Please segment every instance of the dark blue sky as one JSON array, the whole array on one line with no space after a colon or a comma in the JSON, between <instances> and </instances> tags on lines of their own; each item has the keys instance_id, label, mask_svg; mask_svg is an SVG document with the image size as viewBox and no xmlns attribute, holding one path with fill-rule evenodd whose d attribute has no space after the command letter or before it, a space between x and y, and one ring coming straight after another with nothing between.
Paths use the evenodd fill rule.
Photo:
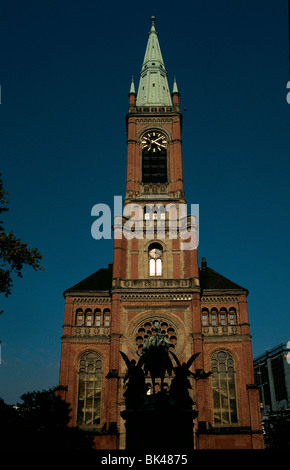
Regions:
<instances>
[{"instance_id":1,"label":"dark blue sky","mask_svg":"<svg viewBox=\"0 0 290 470\"><path fill-rule=\"evenodd\" d=\"M0 145L2 178L9 194L10 212L4 216L4 226L42 252L45 271L36 273L25 267L23 279L15 279L12 296L1 299L0 336L2 343L2 363L0 367L0 396L8 403L16 403L23 392L47 388L58 384L59 365L64 302L63 291L112 261L112 240L95 241L91 236L91 207L97 203L113 204L114 195L124 196L126 168L126 145L125 122L131 76L138 78L144 56L151 15L156 15L156 26L170 86L176 74L184 117L183 130L183 166L187 202L200 204L199 258L206 256L209 266L249 290L248 303L254 356L290 338L289 201L289 154L290 106L286 100L286 85L289 79L288 40L288 12L286 0L203 1L155 2L100 2L87 0L2 2L0 20L1 68Z\"/></svg>"}]
</instances>

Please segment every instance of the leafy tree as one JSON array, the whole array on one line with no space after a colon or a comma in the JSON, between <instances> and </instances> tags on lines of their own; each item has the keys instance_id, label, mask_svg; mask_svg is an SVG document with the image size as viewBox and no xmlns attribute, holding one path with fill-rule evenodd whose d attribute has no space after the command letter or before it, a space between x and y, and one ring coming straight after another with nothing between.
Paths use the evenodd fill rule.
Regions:
<instances>
[{"instance_id":1,"label":"leafy tree","mask_svg":"<svg viewBox=\"0 0 290 470\"><path fill-rule=\"evenodd\" d=\"M13 283L12 278L12 274L15 273L18 277L22 277L23 265L29 265L36 271L44 269L41 263L42 256L36 248L29 249L26 243L22 242L20 239L16 238L13 232L5 233L3 225L3 221L0 221L0 293L4 293L6 297L10 296ZM0 214L1 214L9 210L7 206L8 202L7 197L8 193L4 189L4 188L0 173Z\"/></svg>"},{"instance_id":2,"label":"leafy tree","mask_svg":"<svg viewBox=\"0 0 290 470\"><path fill-rule=\"evenodd\" d=\"M53 387L47 390L29 392L22 395L21 398L22 402L16 406L10 405L6 405L0 398L0 417L1 427L4 432L0 442L0 449L43 450L88 450L92 449L93 440L91 436L79 429L68 426L70 410L69 404L62 399L57 392L59 387Z\"/></svg>"}]
</instances>

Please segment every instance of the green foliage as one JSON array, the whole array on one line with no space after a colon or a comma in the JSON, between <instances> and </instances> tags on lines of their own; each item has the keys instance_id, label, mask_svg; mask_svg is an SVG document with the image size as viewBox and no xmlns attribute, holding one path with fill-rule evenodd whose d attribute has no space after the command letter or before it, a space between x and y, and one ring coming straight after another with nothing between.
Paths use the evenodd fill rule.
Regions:
<instances>
[{"instance_id":1,"label":"green foliage","mask_svg":"<svg viewBox=\"0 0 290 470\"><path fill-rule=\"evenodd\" d=\"M57 387L53 387L47 390L29 392L21 396L22 403L15 406L5 404L0 398L0 416L1 428L5 431L0 443L0 448L4 449L33 450L85 450L92 449L93 442L91 437L79 429L68 426L70 410L70 406L60 396Z\"/></svg>"},{"instance_id":2,"label":"green foliage","mask_svg":"<svg viewBox=\"0 0 290 470\"><path fill-rule=\"evenodd\" d=\"M36 271L44 269L41 263L42 256L36 248L28 248L27 243L22 242L20 239L16 238L13 232L5 233L3 225L3 221L0 221L0 293L4 293L7 298L11 294L12 284L13 286L12 274L15 273L18 277L22 277L22 272L24 265L30 266ZM8 212L6 211L10 210L6 207L8 203L7 194L4 189L2 181L0 177L0 213Z\"/></svg>"}]
</instances>

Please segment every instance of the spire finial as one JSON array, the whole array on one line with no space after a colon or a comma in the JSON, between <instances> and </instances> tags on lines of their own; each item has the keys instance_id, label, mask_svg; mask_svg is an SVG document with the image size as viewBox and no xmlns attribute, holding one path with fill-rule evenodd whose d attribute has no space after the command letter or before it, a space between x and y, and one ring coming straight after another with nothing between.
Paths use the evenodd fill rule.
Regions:
<instances>
[{"instance_id":1,"label":"spire finial","mask_svg":"<svg viewBox=\"0 0 290 470\"><path fill-rule=\"evenodd\" d=\"M152 23L151 26L151 31L149 32L153 32L152 31L156 32L155 25L155 16L151 16L150 18Z\"/></svg>"}]
</instances>

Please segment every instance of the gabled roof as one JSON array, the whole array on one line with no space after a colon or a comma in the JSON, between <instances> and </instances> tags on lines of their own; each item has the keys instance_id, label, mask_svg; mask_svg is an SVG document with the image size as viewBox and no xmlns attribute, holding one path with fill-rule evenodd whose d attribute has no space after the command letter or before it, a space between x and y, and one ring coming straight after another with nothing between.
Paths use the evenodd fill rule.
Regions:
<instances>
[{"instance_id":1,"label":"gabled roof","mask_svg":"<svg viewBox=\"0 0 290 470\"><path fill-rule=\"evenodd\" d=\"M93 291L106 291L111 289L112 285L112 271L111 267L107 268L103 268L92 274L72 287L66 290L64 294L72 292Z\"/></svg>"},{"instance_id":2,"label":"gabled roof","mask_svg":"<svg viewBox=\"0 0 290 470\"><path fill-rule=\"evenodd\" d=\"M77 292L96 292L100 291L102 292L111 290L112 284L112 265L109 265L109 267L100 269L70 288L68 288L63 294ZM199 267L200 286L202 290L240 290L248 292L245 288L228 279L207 266L205 259L203 257L201 269Z\"/></svg>"},{"instance_id":3,"label":"gabled roof","mask_svg":"<svg viewBox=\"0 0 290 470\"><path fill-rule=\"evenodd\" d=\"M201 289L214 290L242 290L248 292L247 289L239 285L220 274L207 266L205 259L204 257L203 259L201 268L199 268L200 284Z\"/></svg>"}]
</instances>

